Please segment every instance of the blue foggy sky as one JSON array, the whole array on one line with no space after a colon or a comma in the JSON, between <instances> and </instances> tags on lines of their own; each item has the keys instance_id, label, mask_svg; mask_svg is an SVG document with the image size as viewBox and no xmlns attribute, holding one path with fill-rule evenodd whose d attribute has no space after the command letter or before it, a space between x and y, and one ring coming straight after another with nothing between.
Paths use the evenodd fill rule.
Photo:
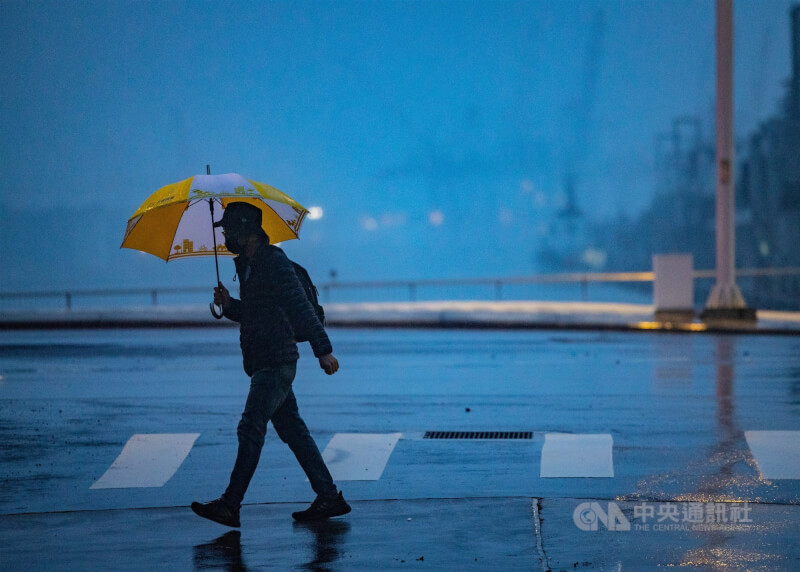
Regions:
<instances>
[{"instance_id":1,"label":"blue foggy sky","mask_svg":"<svg viewBox=\"0 0 800 572\"><path fill-rule=\"evenodd\" d=\"M612 1L513 2L174 2L3 2L0 6L0 156L3 175L1 285L6 290L120 286L202 285L213 278L213 261L180 261L166 265L154 257L118 248L128 217L156 188L205 171L238 173L280 188L306 206L322 206L325 217L305 224L300 240L283 245L321 281L334 267L342 280L504 275L536 272L534 253L553 213L563 205L565 171L574 170L579 205L595 219L640 211L652 196L654 139L680 115L700 114L712 133L714 91L714 1ZM788 0L736 0L735 124L740 137L777 110L790 70Z\"/></svg>"}]
</instances>

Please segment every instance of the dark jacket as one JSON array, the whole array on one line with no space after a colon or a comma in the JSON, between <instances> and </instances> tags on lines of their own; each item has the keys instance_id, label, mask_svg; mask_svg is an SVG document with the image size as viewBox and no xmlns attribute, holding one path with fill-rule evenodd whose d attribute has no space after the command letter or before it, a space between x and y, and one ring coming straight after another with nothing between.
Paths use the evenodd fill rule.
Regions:
<instances>
[{"instance_id":1,"label":"dark jacket","mask_svg":"<svg viewBox=\"0 0 800 572\"><path fill-rule=\"evenodd\" d=\"M326 333L305 293L292 264L281 249L264 242L250 261L239 255L234 260L240 285L240 300L233 299L224 316L240 324L240 341L245 372L251 376L258 370L276 365L294 362L299 358L294 331L305 332L317 358L332 353L332 346Z\"/></svg>"}]
</instances>

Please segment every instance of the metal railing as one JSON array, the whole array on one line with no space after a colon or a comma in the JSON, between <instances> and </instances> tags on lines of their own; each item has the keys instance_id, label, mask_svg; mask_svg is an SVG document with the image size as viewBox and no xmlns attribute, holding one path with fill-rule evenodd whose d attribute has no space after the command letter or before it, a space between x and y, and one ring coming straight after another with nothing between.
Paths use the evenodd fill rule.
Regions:
<instances>
[{"instance_id":1,"label":"metal railing","mask_svg":"<svg viewBox=\"0 0 800 572\"><path fill-rule=\"evenodd\" d=\"M0 293L0 301L19 299L33 299L60 298L64 300L66 309L72 309L74 298L99 297L149 296L153 305L157 305L159 296L166 294L207 293L211 292L211 287L163 287L161 288L131 288L109 289L79 289L63 291L13 292L9 293Z\"/></svg>"},{"instance_id":2,"label":"metal railing","mask_svg":"<svg viewBox=\"0 0 800 572\"><path fill-rule=\"evenodd\" d=\"M588 287L590 283L611 282L625 283L636 282L647 282L653 280L653 272L620 272L618 273L570 273L539 275L485 278L468 278L434 279L407 281L372 281L341 283L332 282L320 285L319 289L324 297L329 296L332 289L359 289L406 288L408 292L408 301L415 301L417 297L417 291L424 287L450 287L483 286L493 289L495 300L502 300L504 286L519 285L578 284L581 289L581 297L584 301L588 299Z\"/></svg>"},{"instance_id":3,"label":"metal railing","mask_svg":"<svg viewBox=\"0 0 800 572\"><path fill-rule=\"evenodd\" d=\"M512 286L570 284L580 286L580 300L587 301L590 284L609 283L636 283L651 282L655 279L653 271L635 272L569 273L501 277L410 280L368 281L341 282L333 281L318 284L322 302L329 302L334 291L357 290L405 290L408 301L416 301L421 288L448 288L485 287L492 291L495 300L503 300L504 290ZM211 294L211 286L195 287L177 287L63 290L0 293L0 303L16 300L62 299L67 310L72 309L76 298L125 297L149 297L151 305L157 305L164 295ZM736 278L779 277L800 276L800 267L754 268L737 270ZM695 270L692 277L696 280L706 280L715 278L715 270Z\"/></svg>"}]
</instances>

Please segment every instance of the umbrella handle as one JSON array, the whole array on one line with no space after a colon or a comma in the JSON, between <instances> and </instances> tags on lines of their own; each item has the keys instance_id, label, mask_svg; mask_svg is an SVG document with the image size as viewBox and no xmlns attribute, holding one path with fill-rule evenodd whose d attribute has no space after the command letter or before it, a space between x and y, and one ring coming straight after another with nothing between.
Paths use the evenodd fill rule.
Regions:
<instances>
[{"instance_id":1,"label":"umbrella handle","mask_svg":"<svg viewBox=\"0 0 800 572\"><path fill-rule=\"evenodd\" d=\"M209 304L209 305L211 313L216 319L222 319L224 315L223 311L222 306L218 306L213 302ZM216 307L219 307L219 311L217 311Z\"/></svg>"},{"instance_id":2,"label":"umbrella handle","mask_svg":"<svg viewBox=\"0 0 800 572\"><path fill-rule=\"evenodd\" d=\"M220 284L219 275L219 270L216 239L216 233L213 226L214 222L214 204L213 199L209 198L208 200L210 208L212 227L212 234L214 247L215 265L216 269L217 283ZM217 319L222 319L224 311L221 305L218 306L213 302L209 305L212 316ZM207 173L210 174L210 168L207 164ZM217 307L220 309L217 311Z\"/></svg>"}]
</instances>

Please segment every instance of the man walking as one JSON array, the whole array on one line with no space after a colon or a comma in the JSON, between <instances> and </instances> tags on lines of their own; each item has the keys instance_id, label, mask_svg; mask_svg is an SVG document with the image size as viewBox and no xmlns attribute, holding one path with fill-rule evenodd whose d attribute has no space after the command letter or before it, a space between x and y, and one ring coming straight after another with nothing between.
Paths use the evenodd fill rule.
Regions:
<instances>
[{"instance_id":1,"label":"man walking","mask_svg":"<svg viewBox=\"0 0 800 572\"><path fill-rule=\"evenodd\" d=\"M238 256L234 260L240 285L240 300L234 299L220 282L214 290L214 302L222 307L224 316L240 324L240 342L245 372L251 379L249 394L237 429L238 453L227 489L219 499L204 503L192 502L191 509L200 516L231 527L240 527L240 507L259 460L269 420L282 441L288 444L306 474L317 497L308 509L292 514L299 521L320 520L349 513L351 509L337 488L307 427L300 416L292 387L299 355L295 339L308 339L322 369L329 375L335 374L339 366L328 337L295 272L292 264L280 248L270 245L268 237L261 227L262 211L247 202L232 202L225 208L222 219L213 225L222 227L227 249Z\"/></svg>"}]
</instances>

